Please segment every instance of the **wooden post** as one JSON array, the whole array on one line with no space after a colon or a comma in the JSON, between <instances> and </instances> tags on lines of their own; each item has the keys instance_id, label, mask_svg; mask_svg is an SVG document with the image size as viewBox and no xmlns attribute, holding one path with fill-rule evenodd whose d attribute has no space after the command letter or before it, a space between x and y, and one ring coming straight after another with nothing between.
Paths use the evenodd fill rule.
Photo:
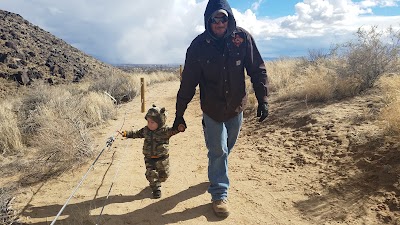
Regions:
<instances>
[{"instance_id":1,"label":"wooden post","mask_svg":"<svg viewBox=\"0 0 400 225\"><path fill-rule=\"evenodd\" d=\"M143 76L141 79L140 77L141 87L141 112L144 113L145 111L145 82Z\"/></svg>"},{"instance_id":2,"label":"wooden post","mask_svg":"<svg viewBox=\"0 0 400 225\"><path fill-rule=\"evenodd\" d=\"M180 65L180 80L182 80L182 65Z\"/></svg>"}]
</instances>

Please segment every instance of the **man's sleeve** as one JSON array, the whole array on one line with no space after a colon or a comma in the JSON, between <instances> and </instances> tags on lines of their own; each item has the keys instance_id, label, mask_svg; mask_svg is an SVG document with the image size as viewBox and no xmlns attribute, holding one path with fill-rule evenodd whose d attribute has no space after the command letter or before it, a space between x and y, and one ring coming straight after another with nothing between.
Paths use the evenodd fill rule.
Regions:
<instances>
[{"instance_id":1,"label":"man's sleeve","mask_svg":"<svg viewBox=\"0 0 400 225\"><path fill-rule=\"evenodd\" d=\"M176 116L183 116L188 104L192 99L196 91L196 87L199 83L200 78L201 70L200 64L194 49L191 45L188 49L186 55L185 63L184 68L182 74L182 78L179 90L177 94L176 109Z\"/></svg>"},{"instance_id":2,"label":"man's sleeve","mask_svg":"<svg viewBox=\"0 0 400 225\"><path fill-rule=\"evenodd\" d=\"M251 83L252 81L254 91L259 104L264 103L262 102L267 102L268 90L268 79L265 64L258 50L254 40L251 34L247 33L247 46L245 62L245 66L247 73L251 78Z\"/></svg>"}]
</instances>

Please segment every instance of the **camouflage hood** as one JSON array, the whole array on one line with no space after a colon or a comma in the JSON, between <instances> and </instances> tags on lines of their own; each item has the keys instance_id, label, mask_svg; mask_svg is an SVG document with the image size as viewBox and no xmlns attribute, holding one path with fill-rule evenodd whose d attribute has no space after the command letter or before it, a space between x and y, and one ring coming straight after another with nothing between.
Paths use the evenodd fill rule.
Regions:
<instances>
[{"instance_id":1,"label":"camouflage hood","mask_svg":"<svg viewBox=\"0 0 400 225\"><path fill-rule=\"evenodd\" d=\"M166 111L164 107L161 108L161 109L153 105L153 107L149 109L146 115L145 114L145 119L150 118L155 121L158 125L158 128L164 127L166 123Z\"/></svg>"}]
</instances>

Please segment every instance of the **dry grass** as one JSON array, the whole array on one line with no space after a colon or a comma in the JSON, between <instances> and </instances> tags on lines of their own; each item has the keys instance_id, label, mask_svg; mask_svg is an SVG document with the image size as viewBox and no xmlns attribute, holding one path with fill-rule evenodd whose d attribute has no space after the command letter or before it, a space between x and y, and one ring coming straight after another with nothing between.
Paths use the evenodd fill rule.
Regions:
<instances>
[{"instance_id":1,"label":"dry grass","mask_svg":"<svg viewBox=\"0 0 400 225\"><path fill-rule=\"evenodd\" d=\"M95 121L102 112L97 112L97 115L92 115L93 112L88 113L87 104L89 98L93 100L92 105L95 107L101 105L91 97L91 92L88 96L76 95L72 95L67 88L46 86L41 86L36 88L22 98L19 105L17 106L19 113L19 126L25 143L27 147L31 147L35 149L33 160L26 165L29 172L21 182L26 185L34 183L58 174L65 170L74 164L84 161L87 157L92 155L92 146L87 129L88 125L86 121ZM104 98L104 104L108 104L114 107L112 101L108 98ZM104 107L97 107L98 110L103 110Z\"/></svg>"},{"instance_id":2,"label":"dry grass","mask_svg":"<svg viewBox=\"0 0 400 225\"><path fill-rule=\"evenodd\" d=\"M7 188L0 187L0 224L9 225L14 224L13 222L18 218L17 213L11 206L14 198L10 195L11 191Z\"/></svg>"},{"instance_id":3,"label":"dry grass","mask_svg":"<svg viewBox=\"0 0 400 225\"><path fill-rule=\"evenodd\" d=\"M0 128L0 152L5 158L11 154L22 155L22 149L29 149L29 156L24 155L24 163L21 170L23 179L18 182L28 185L48 178L87 160L95 152L88 129L102 125L111 119L115 119L117 111L117 106L112 98L117 99L117 103L130 100L140 93L140 77L144 77L147 85L173 80L179 80L179 74L168 72L147 74L112 74L93 83L78 83L67 85L59 85L53 86L36 83L30 87L20 87L22 95L13 101L0 103L0 121L5 121ZM1 174L8 177L6 170Z\"/></svg>"},{"instance_id":4,"label":"dry grass","mask_svg":"<svg viewBox=\"0 0 400 225\"><path fill-rule=\"evenodd\" d=\"M88 128L100 125L105 123L110 119L115 118L116 110L114 103L109 97L104 94L92 92L82 93L77 95L73 95L66 89L59 89L50 87L41 92L46 96L46 91L52 93L52 97L44 104L42 101L39 105L27 107L26 104L22 104L29 109L35 108L28 113L26 109L21 111L25 111L24 115L28 115L27 121L33 121L32 125L35 129L25 128L22 130L26 130L30 133L26 139L28 145L40 149L38 153L41 159L44 159L48 163L52 162L54 163L74 161L78 162L85 158L84 156L91 156L93 151L90 137L87 130ZM33 96L27 95L22 102L31 102L30 100Z\"/></svg>"},{"instance_id":5,"label":"dry grass","mask_svg":"<svg viewBox=\"0 0 400 225\"><path fill-rule=\"evenodd\" d=\"M258 102L256 96L255 96L251 81L250 82L250 77L247 76L245 82L246 80L246 88L248 95L247 104L245 109L244 110L244 115L247 116L251 114L252 113L254 113L257 108L258 104Z\"/></svg>"},{"instance_id":6,"label":"dry grass","mask_svg":"<svg viewBox=\"0 0 400 225\"><path fill-rule=\"evenodd\" d=\"M337 77L335 73L327 68L322 66L310 66L299 72L299 77L293 83L290 89L283 89L284 92L280 95L289 98L302 99L306 101L317 102L324 102L330 100L334 97L335 87Z\"/></svg>"},{"instance_id":7,"label":"dry grass","mask_svg":"<svg viewBox=\"0 0 400 225\"><path fill-rule=\"evenodd\" d=\"M83 122L85 127L92 127L100 125L106 123L108 120L116 118L116 109L111 98L105 94L101 93L89 92L89 93L81 97L76 108L76 115L73 117L78 118Z\"/></svg>"},{"instance_id":8,"label":"dry grass","mask_svg":"<svg viewBox=\"0 0 400 225\"><path fill-rule=\"evenodd\" d=\"M15 101L0 102L0 119L2 123L0 130L0 153L3 158L1 165L3 169L0 176L4 178L9 178L19 172L19 180L12 179L15 183L14 187L21 185L26 186L32 185L58 175L64 171L76 166L88 160L95 152L90 134L88 129L97 127L116 117L118 103L129 101L140 94L140 78L144 76L146 85L153 85L160 82L179 80L179 74L170 72L157 72L149 74L111 74L93 83L78 83L67 85L60 85L52 86L36 83L30 87L20 87L21 97L15 97ZM0 204L1 208L0 217L10 224L16 219L14 212L7 209L9 197L14 195L15 187L0 193ZM73 220L72 224L94 224L93 221L84 221L86 214ZM24 155L23 159L13 158L9 155ZM30 151L21 151L28 148ZM0 86L6 88L6 84Z\"/></svg>"},{"instance_id":9,"label":"dry grass","mask_svg":"<svg viewBox=\"0 0 400 225\"><path fill-rule=\"evenodd\" d=\"M99 79L89 85L88 89L89 91L98 92L104 93L105 92L111 95L116 100L118 104L121 103L130 101L140 93L140 81L136 77L123 74L111 74L110 76L106 76L102 79Z\"/></svg>"},{"instance_id":10,"label":"dry grass","mask_svg":"<svg viewBox=\"0 0 400 225\"><path fill-rule=\"evenodd\" d=\"M150 74L140 73L134 75L137 77L142 77L145 79L146 85L150 85L154 84L159 83L170 81L179 80L179 75L178 73L168 72L155 72Z\"/></svg>"},{"instance_id":11,"label":"dry grass","mask_svg":"<svg viewBox=\"0 0 400 225\"><path fill-rule=\"evenodd\" d=\"M399 118L400 112L400 77L398 73L397 75L385 76L381 77L379 85L384 92L385 96L385 101L387 105L382 111L381 115L381 119L385 122L387 134L397 136L400 134L400 116Z\"/></svg>"},{"instance_id":12,"label":"dry grass","mask_svg":"<svg viewBox=\"0 0 400 225\"><path fill-rule=\"evenodd\" d=\"M296 69L299 67L300 61L299 59L283 59L279 60L266 62L266 65L269 82L269 88L271 92L277 92L289 86L293 83L294 77L296 76L295 73Z\"/></svg>"},{"instance_id":13,"label":"dry grass","mask_svg":"<svg viewBox=\"0 0 400 225\"><path fill-rule=\"evenodd\" d=\"M0 127L0 154L8 155L17 153L23 147L22 143L20 130L18 128L17 118L15 114L12 110L12 102L0 102L0 121L3 121Z\"/></svg>"},{"instance_id":14,"label":"dry grass","mask_svg":"<svg viewBox=\"0 0 400 225\"><path fill-rule=\"evenodd\" d=\"M271 62L267 62L267 68L269 76L270 90L275 92L278 100L284 100L293 99L314 102L323 102L334 98L337 91L336 87L338 78L335 71L322 64L304 64L300 59L290 59L288 60L282 60Z\"/></svg>"},{"instance_id":15,"label":"dry grass","mask_svg":"<svg viewBox=\"0 0 400 225\"><path fill-rule=\"evenodd\" d=\"M16 93L17 92L17 88L18 84L16 82L1 78L0 81L0 99L6 99L10 92L12 93Z\"/></svg>"}]
</instances>

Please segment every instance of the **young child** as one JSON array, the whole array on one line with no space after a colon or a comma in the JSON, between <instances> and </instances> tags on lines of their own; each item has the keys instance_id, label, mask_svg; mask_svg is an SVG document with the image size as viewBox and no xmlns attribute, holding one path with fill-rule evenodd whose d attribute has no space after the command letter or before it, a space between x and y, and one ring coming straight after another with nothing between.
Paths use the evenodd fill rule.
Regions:
<instances>
[{"instance_id":1,"label":"young child","mask_svg":"<svg viewBox=\"0 0 400 225\"><path fill-rule=\"evenodd\" d=\"M143 152L146 169L146 177L149 182L152 192L154 198L161 198L161 182L165 182L170 173L169 168L169 151L168 146L170 137L184 130L185 126L180 126L178 130L165 126L166 118L166 112L164 107L160 109L154 105L149 109L145 117L147 121L147 126L135 131L121 131L122 137L133 138L144 138Z\"/></svg>"}]
</instances>

